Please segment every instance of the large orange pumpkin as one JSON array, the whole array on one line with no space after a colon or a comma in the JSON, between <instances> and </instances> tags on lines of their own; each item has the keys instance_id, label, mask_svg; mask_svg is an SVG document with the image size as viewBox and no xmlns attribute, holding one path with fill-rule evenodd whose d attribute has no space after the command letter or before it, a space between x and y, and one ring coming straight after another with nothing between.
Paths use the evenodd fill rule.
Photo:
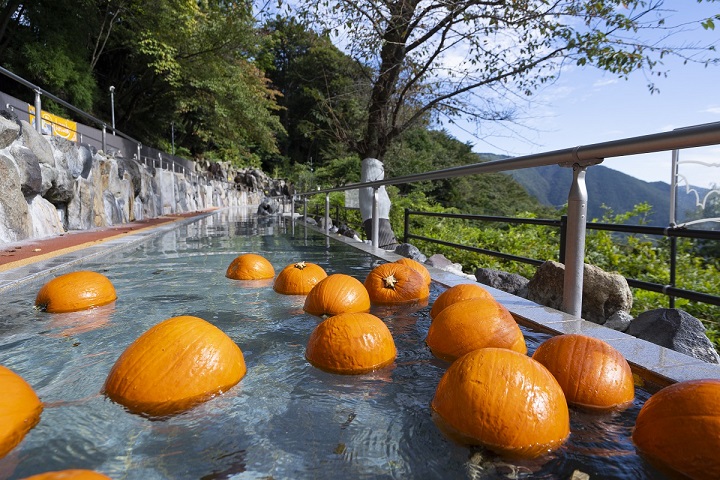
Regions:
<instances>
[{"instance_id":1,"label":"large orange pumpkin","mask_svg":"<svg viewBox=\"0 0 720 480\"><path fill-rule=\"evenodd\" d=\"M426 299L429 295L429 288L421 274L409 267L399 263L395 262L378 265L367 276L364 283L370 297L371 302L381 304L389 304L406 303Z\"/></svg>"},{"instance_id":2,"label":"large orange pumpkin","mask_svg":"<svg viewBox=\"0 0 720 480\"><path fill-rule=\"evenodd\" d=\"M502 454L520 457L535 457L558 448L569 436L569 411L561 388L547 369L527 356L507 349L486 348L473 351L460 358L450 366L441 379L431 404L437 426L452 438L462 443L480 445Z\"/></svg>"},{"instance_id":3,"label":"large orange pumpkin","mask_svg":"<svg viewBox=\"0 0 720 480\"><path fill-rule=\"evenodd\" d=\"M107 277L99 273L91 271L76 271L56 277L44 285L39 291L34 304L39 308L52 313L59 313L76 311L108 304L118 299L113 285Z\"/></svg>"},{"instance_id":4,"label":"large orange pumpkin","mask_svg":"<svg viewBox=\"0 0 720 480\"><path fill-rule=\"evenodd\" d=\"M680 382L663 388L646 401L638 414L632 435L632 439L639 452L661 470L676 472L693 479L720 479L720 388L720 379L705 379Z\"/></svg>"},{"instance_id":5,"label":"large orange pumpkin","mask_svg":"<svg viewBox=\"0 0 720 480\"><path fill-rule=\"evenodd\" d=\"M401 258L395 262L409 267L421 274L426 283L426 284L430 285L432 279L430 274L427 268L422 264L410 258Z\"/></svg>"},{"instance_id":6,"label":"large orange pumpkin","mask_svg":"<svg viewBox=\"0 0 720 480\"><path fill-rule=\"evenodd\" d=\"M367 291L360 281L346 274L332 274L316 284L308 294L303 307L307 313L319 316L331 316L343 313L369 312L370 306L370 299Z\"/></svg>"},{"instance_id":7,"label":"large orange pumpkin","mask_svg":"<svg viewBox=\"0 0 720 480\"><path fill-rule=\"evenodd\" d=\"M154 326L144 333L123 352L111 370L103 389L109 398L123 405L133 412L157 416L167 415L186 410L197 404L229 389L240 381L247 371L242 351L224 332L201 318L190 316L181 316L168 319Z\"/></svg>"},{"instance_id":8,"label":"large orange pumpkin","mask_svg":"<svg viewBox=\"0 0 720 480\"><path fill-rule=\"evenodd\" d=\"M634 383L631 368L620 352L602 340L580 334L566 334L552 337L541 344L533 354L533 358L543 364L555 377L562 388L569 404L589 409L605 409L626 406L634 400Z\"/></svg>"},{"instance_id":9,"label":"large orange pumpkin","mask_svg":"<svg viewBox=\"0 0 720 480\"><path fill-rule=\"evenodd\" d=\"M0 458L3 457L22 441L27 432L39 422L43 406L32 388L23 378L4 366L0 366Z\"/></svg>"},{"instance_id":10,"label":"large orange pumpkin","mask_svg":"<svg viewBox=\"0 0 720 480\"><path fill-rule=\"evenodd\" d=\"M90 470L76 469L46 472L28 477L27 477L22 480L111 480L111 478L103 474Z\"/></svg>"},{"instance_id":11,"label":"large orange pumpkin","mask_svg":"<svg viewBox=\"0 0 720 480\"><path fill-rule=\"evenodd\" d=\"M472 350L489 347L506 348L524 354L528 352L522 332L509 311L502 305L493 299L485 299L477 298L454 303L442 310L430 325L426 340L428 346L436 357L451 362Z\"/></svg>"},{"instance_id":12,"label":"large orange pumpkin","mask_svg":"<svg viewBox=\"0 0 720 480\"><path fill-rule=\"evenodd\" d=\"M360 374L379 369L393 362L396 356L396 348L391 334L384 322L377 317L368 313L343 313L326 319L315 328L309 339L306 352L306 358L314 366L320 369L334 373L345 374Z\"/></svg>"},{"instance_id":13,"label":"large orange pumpkin","mask_svg":"<svg viewBox=\"0 0 720 480\"><path fill-rule=\"evenodd\" d=\"M239 256L234 259L228 267L226 273L226 277L237 280L256 280L273 278L275 274L272 264L263 256L251 253L247 253Z\"/></svg>"},{"instance_id":14,"label":"large orange pumpkin","mask_svg":"<svg viewBox=\"0 0 720 480\"><path fill-rule=\"evenodd\" d=\"M430 316L433 320L443 309L452 304L461 301L475 298L490 299L494 298L487 290L478 284L459 284L449 288L439 295L437 299L434 301L430 311Z\"/></svg>"},{"instance_id":15,"label":"large orange pumpkin","mask_svg":"<svg viewBox=\"0 0 720 480\"><path fill-rule=\"evenodd\" d=\"M321 280L327 277L325 270L317 264L301 261L287 266L280 272L275 280L273 288L278 293L290 295L306 295Z\"/></svg>"}]
</instances>

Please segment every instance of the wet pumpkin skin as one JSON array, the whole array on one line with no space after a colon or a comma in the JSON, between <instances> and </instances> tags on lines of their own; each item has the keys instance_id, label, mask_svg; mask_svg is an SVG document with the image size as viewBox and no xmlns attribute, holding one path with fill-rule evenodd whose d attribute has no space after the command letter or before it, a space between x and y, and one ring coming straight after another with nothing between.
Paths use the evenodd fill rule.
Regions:
<instances>
[{"instance_id":1,"label":"wet pumpkin skin","mask_svg":"<svg viewBox=\"0 0 720 480\"><path fill-rule=\"evenodd\" d=\"M228 390L239 382L247 372L242 351L224 332L202 319L190 316L181 316L168 319L154 326L140 336L122 353L112 368L103 387L103 392L112 400L125 406L129 411L150 416L166 416L184 411L203 401Z\"/></svg>"},{"instance_id":2,"label":"wet pumpkin skin","mask_svg":"<svg viewBox=\"0 0 720 480\"><path fill-rule=\"evenodd\" d=\"M511 457L530 458L539 456L554 450L561 446L569 436L569 411L561 388L547 369L526 355L506 349L494 348L483 348L471 352L461 357L450 366L441 379L431 404L434 419L441 430L453 439L464 444L481 445L503 455Z\"/></svg>"},{"instance_id":3,"label":"wet pumpkin skin","mask_svg":"<svg viewBox=\"0 0 720 480\"><path fill-rule=\"evenodd\" d=\"M452 304L464 300L479 298L490 299L494 298L487 290L475 282L474 284L460 284L453 286L441 293L433 303L430 312L431 319L434 319L443 309Z\"/></svg>"},{"instance_id":4,"label":"wet pumpkin skin","mask_svg":"<svg viewBox=\"0 0 720 480\"><path fill-rule=\"evenodd\" d=\"M378 265L368 274L364 282L372 303L381 304L399 304L422 300L429 298L429 288L421 274L409 267L400 263L394 262Z\"/></svg>"},{"instance_id":5,"label":"wet pumpkin skin","mask_svg":"<svg viewBox=\"0 0 720 480\"><path fill-rule=\"evenodd\" d=\"M11 370L0 365L0 404L0 458L4 457L22 441L25 436L39 421L43 406L33 389L24 379Z\"/></svg>"},{"instance_id":6,"label":"wet pumpkin skin","mask_svg":"<svg viewBox=\"0 0 720 480\"><path fill-rule=\"evenodd\" d=\"M280 272L274 282L273 289L279 293L289 295L307 295L318 282L328 276L323 268L316 264L302 261L287 266Z\"/></svg>"},{"instance_id":7,"label":"wet pumpkin skin","mask_svg":"<svg viewBox=\"0 0 720 480\"><path fill-rule=\"evenodd\" d=\"M111 478L103 474L91 470L77 469L66 470L47 472L27 477L21 480L111 480Z\"/></svg>"},{"instance_id":8,"label":"wet pumpkin skin","mask_svg":"<svg viewBox=\"0 0 720 480\"><path fill-rule=\"evenodd\" d=\"M395 262L409 267L421 274L427 285L430 285L432 279L430 274L427 268L419 262L410 258L401 258Z\"/></svg>"},{"instance_id":9,"label":"wet pumpkin skin","mask_svg":"<svg viewBox=\"0 0 720 480\"><path fill-rule=\"evenodd\" d=\"M234 259L228 267L226 271L226 277L237 280L258 280L272 278L276 275L271 263L263 256L251 253L247 253L239 256Z\"/></svg>"},{"instance_id":10,"label":"wet pumpkin skin","mask_svg":"<svg viewBox=\"0 0 720 480\"><path fill-rule=\"evenodd\" d=\"M630 366L621 353L602 340L584 335L574 334L554 336L542 343L533 354L533 358L543 364L555 377L562 388L569 404L589 410L602 410L625 407L633 401L635 395L633 375Z\"/></svg>"},{"instance_id":11,"label":"wet pumpkin skin","mask_svg":"<svg viewBox=\"0 0 720 480\"><path fill-rule=\"evenodd\" d=\"M315 367L332 373L345 374L360 374L370 372L385 367L394 361L397 353L393 338L388 328L382 320L370 313L344 313L327 318L315 328L309 339L306 351L306 358Z\"/></svg>"},{"instance_id":12,"label":"wet pumpkin skin","mask_svg":"<svg viewBox=\"0 0 720 480\"><path fill-rule=\"evenodd\" d=\"M426 343L436 357L451 362L474 349L491 347L506 348L523 354L527 353L527 347L521 330L508 310L501 304L492 298L474 298L454 303L443 309L432 322L428 330Z\"/></svg>"},{"instance_id":13,"label":"wet pumpkin skin","mask_svg":"<svg viewBox=\"0 0 720 480\"><path fill-rule=\"evenodd\" d=\"M632 435L632 439L641 456L672 478L679 473L685 478L702 479L720 479L720 434L720 379L702 379L675 383L660 390L647 400L638 414Z\"/></svg>"},{"instance_id":14,"label":"wet pumpkin skin","mask_svg":"<svg viewBox=\"0 0 720 480\"><path fill-rule=\"evenodd\" d=\"M304 305L304 311L312 315L321 316L331 316L343 313L351 313L368 312L370 308L370 299L367 291L362 283L353 277L343 274L332 274L316 284L307 295Z\"/></svg>"},{"instance_id":15,"label":"wet pumpkin skin","mask_svg":"<svg viewBox=\"0 0 720 480\"><path fill-rule=\"evenodd\" d=\"M38 292L35 302L36 307L51 313L63 313L77 311L106 305L116 300L117 295L113 285L105 275L91 271L76 271L56 277L45 284Z\"/></svg>"}]
</instances>

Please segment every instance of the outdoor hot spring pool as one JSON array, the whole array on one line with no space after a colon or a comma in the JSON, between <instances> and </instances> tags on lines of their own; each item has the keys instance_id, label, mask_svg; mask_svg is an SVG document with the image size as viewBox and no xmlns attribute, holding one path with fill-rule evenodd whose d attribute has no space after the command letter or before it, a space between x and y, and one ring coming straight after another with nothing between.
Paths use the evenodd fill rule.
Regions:
<instances>
[{"instance_id":1,"label":"outdoor hot spring pool","mask_svg":"<svg viewBox=\"0 0 720 480\"><path fill-rule=\"evenodd\" d=\"M434 358L424 343L430 322L429 307L374 308L370 311L384 320L393 334L399 355L392 365L374 373L355 376L330 374L312 367L303 357L308 337L320 320L302 311L304 297L277 295L270 282L246 283L225 278L226 268L235 257L246 252L262 253L278 271L286 265L301 260L319 264L329 273L346 273L362 281L379 259L284 219L258 219L241 209L224 210L129 246L32 280L0 294L0 363L18 373L33 387L45 406L39 424L28 433L20 445L0 460L0 478L20 478L45 471L75 468L94 469L115 479L336 478L570 478L576 469L595 478L658 478L659 474L637 455L630 437L635 418L648 393L637 388L635 404L621 413L590 414L571 409L571 434L567 443L554 453L536 460L507 461L482 450L458 445L444 437L432 421L429 404L448 363ZM239 384L227 392L182 414L154 421L131 413L99 393L113 364L127 346L150 327L172 316L196 315L218 326L241 347L249 371ZM109 277L119 295L116 303L88 311L57 315L35 310L34 302L38 289L53 276L77 269L95 270ZM523 328L530 355L548 335ZM444 287L432 284L430 305Z\"/></svg>"}]
</instances>

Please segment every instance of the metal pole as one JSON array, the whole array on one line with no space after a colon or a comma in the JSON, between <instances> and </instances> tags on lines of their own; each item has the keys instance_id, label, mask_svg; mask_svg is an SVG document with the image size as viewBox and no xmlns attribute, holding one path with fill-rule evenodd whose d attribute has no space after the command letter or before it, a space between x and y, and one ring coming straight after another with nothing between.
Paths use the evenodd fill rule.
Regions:
<instances>
[{"instance_id":1,"label":"metal pole","mask_svg":"<svg viewBox=\"0 0 720 480\"><path fill-rule=\"evenodd\" d=\"M139 143L137 144L137 148L138 162L142 161L141 160L141 144Z\"/></svg>"},{"instance_id":2,"label":"metal pole","mask_svg":"<svg viewBox=\"0 0 720 480\"><path fill-rule=\"evenodd\" d=\"M171 136L172 148L171 152L173 156L175 154L174 139L175 135L174 130L174 122L175 121L171 122Z\"/></svg>"},{"instance_id":3,"label":"metal pole","mask_svg":"<svg viewBox=\"0 0 720 480\"><path fill-rule=\"evenodd\" d=\"M573 181L568 198L568 229L562 306L564 312L581 318L582 304L582 297L584 266L584 255L586 228L587 206L588 195L585 180L586 168L576 163L573 167Z\"/></svg>"},{"instance_id":4,"label":"metal pole","mask_svg":"<svg viewBox=\"0 0 720 480\"><path fill-rule=\"evenodd\" d=\"M671 187L670 194L670 200L669 225L673 227L677 225L676 216L676 206L677 202L676 198L677 192L678 168L679 151L677 149L672 151L671 161L672 161Z\"/></svg>"},{"instance_id":5,"label":"metal pole","mask_svg":"<svg viewBox=\"0 0 720 480\"><path fill-rule=\"evenodd\" d=\"M379 187L375 186L373 189L372 219L372 238L371 240L373 248L375 249L379 248L379 210L378 206L379 202Z\"/></svg>"},{"instance_id":6,"label":"metal pole","mask_svg":"<svg viewBox=\"0 0 720 480\"><path fill-rule=\"evenodd\" d=\"M112 132L114 136L115 134L115 121L114 100L114 94L115 88L114 86L110 86L109 88L111 100L111 116Z\"/></svg>"},{"instance_id":7,"label":"metal pole","mask_svg":"<svg viewBox=\"0 0 720 480\"><path fill-rule=\"evenodd\" d=\"M306 223L307 221L307 217L308 213L307 206L307 196L304 196L303 199L303 205L304 211L303 209L304 215L304 219Z\"/></svg>"},{"instance_id":8,"label":"metal pole","mask_svg":"<svg viewBox=\"0 0 720 480\"><path fill-rule=\"evenodd\" d=\"M41 94L40 90L35 90L35 100L34 104L35 112L35 125L36 131L40 134L42 134L41 100Z\"/></svg>"},{"instance_id":9,"label":"metal pole","mask_svg":"<svg viewBox=\"0 0 720 480\"><path fill-rule=\"evenodd\" d=\"M106 138L107 134L106 130L106 126L107 125L103 124L102 129L102 151L106 153L107 153L107 143Z\"/></svg>"},{"instance_id":10,"label":"metal pole","mask_svg":"<svg viewBox=\"0 0 720 480\"><path fill-rule=\"evenodd\" d=\"M329 193L326 193L325 198L325 225L324 229L326 235L329 235L330 211L330 200Z\"/></svg>"}]
</instances>

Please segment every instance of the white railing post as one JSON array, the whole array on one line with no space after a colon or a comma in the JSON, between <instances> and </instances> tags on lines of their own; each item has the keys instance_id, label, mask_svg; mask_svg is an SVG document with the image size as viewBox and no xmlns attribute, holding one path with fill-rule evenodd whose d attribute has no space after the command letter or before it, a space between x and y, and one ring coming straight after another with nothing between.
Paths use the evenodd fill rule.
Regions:
<instances>
[{"instance_id":1,"label":"white railing post","mask_svg":"<svg viewBox=\"0 0 720 480\"><path fill-rule=\"evenodd\" d=\"M329 215L330 207L330 195L328 191L325 195L325 226L324 224L325 235L329 235L329 230L330 213Z\"/></svg>"},{"instance_id":2,"label":"white railing post","mask_svg":"<svg viewBox=\"0 0 720 480\"><path fill-rule=\"evenodd\" d=\"M588 198L585 180L586 167L577 163L573 164L573 180L568 197L568 208L567 239L565 259L565 266L563 296L563 311L571 315L581 317L584 267L584 257L587 215L587 202Z\"/></svg>"},{"instance_id":3,"label":"white railing post","mask_svg":"<svg viewBox=\"0 0 720 480\"><path fill-rule=\"evenodd\" d=\"M374 249L379 249L379 187L375 186L373 188L372 219L372 237L371 241Z\"/></svg>"},{"instance_id":4,"label":"white railing post","mask_svg":"<svg viewBox=\"0 0 720 480\"><path fill-rule=\"evenodd\" d=\"M107 125L103 124L102 129L102 151L107 154L107 145L106 136L107 138L106 126Z\"/></svg>"},{"instance_id":5,"label":"white railing post","mask_svg":"<svg viewBox=\"0 0 720 480\"><path fill-rule=\"evenodd\" d=\"M42 114L41 105L41 93L39 89L37 89L33 92L35 92L34 104L35 112L35 125L36 131L40 134L42 134L42 121L41 112Z\"/></svg>"}]
</instances>

